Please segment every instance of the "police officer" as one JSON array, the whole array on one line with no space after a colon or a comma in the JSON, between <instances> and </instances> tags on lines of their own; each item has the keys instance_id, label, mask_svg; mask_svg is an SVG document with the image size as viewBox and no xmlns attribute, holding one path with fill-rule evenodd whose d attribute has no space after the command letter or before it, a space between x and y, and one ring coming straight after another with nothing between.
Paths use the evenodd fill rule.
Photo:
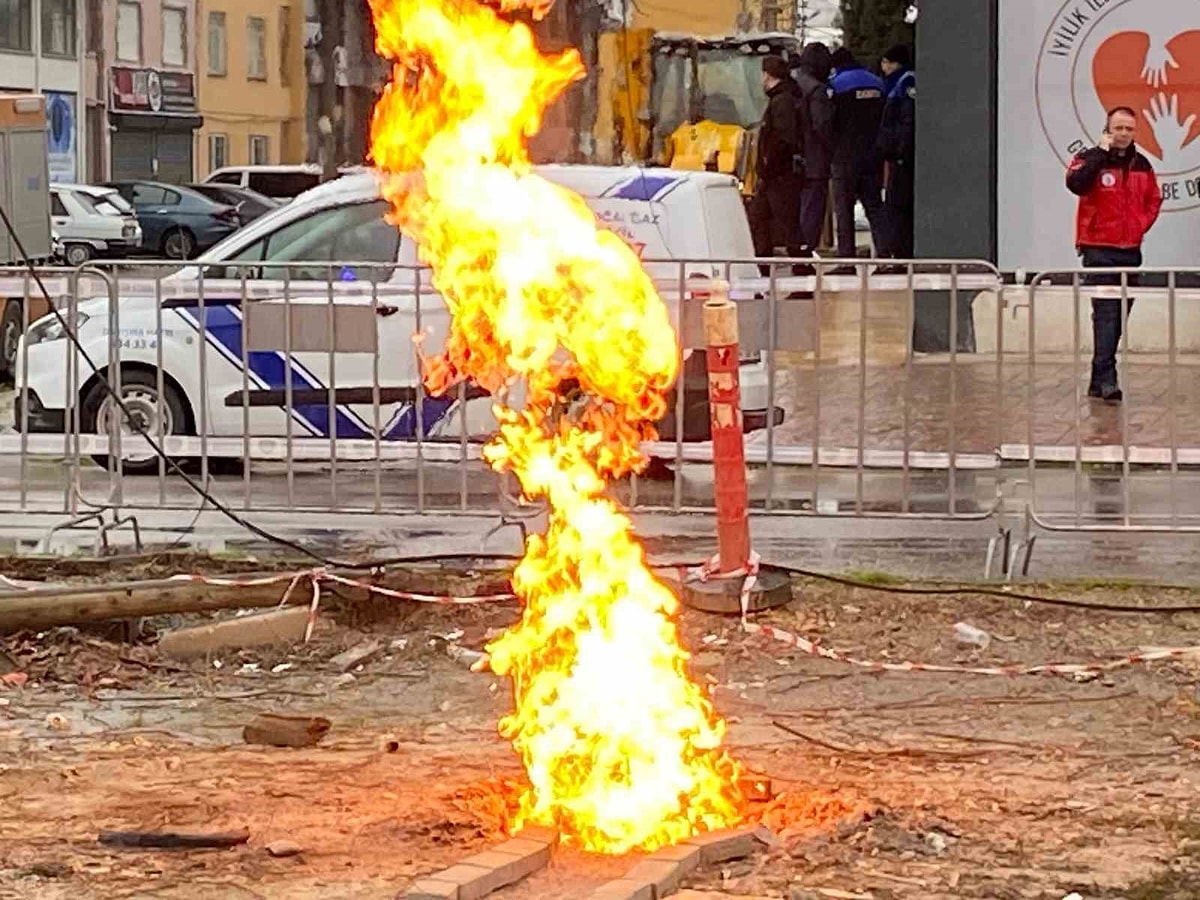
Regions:
<instances>
[{"instance_id":1,"label":"police officer","mask_svg":"<svg viewBox=\"0 0 1200 900\"><path fill-rule=\"evenodd\" d=\"M887 212L886 239L880 255L893 258L913 258L913 216L916 77L912 67L911 50L905 45L896 45L883 55L880 66L884 74L885 99L878 140L878 148L884 164L884 199Z\"/></svg>"},{"instance_id":2,"label":"police officer","mask_svg":"<svg viewBox=\"0 0 1200 900\"><path fill-rule=\"evenodd\" d=\"M884 103L884 84L881 78L863 67L848 48L842 47L833 53L832 62L834 73L830 82L834 109L834 139L832 168L834 213L836 224L838 258L849 259L856 257L855 204L861 202L867 215L876 248L885 245L881 161L876 144ZM853 268L832 270L831 274L854 274Z\"/></svg>"},{"instance_id":3,"label":"police officer","mask_svg":"<svg viewBox=\"0 0 1200 900\"><path fill-rule=\"evenodd\" d=\"M759 133L755 192L748 210L756 255L763 257L774 256L777 248L783 248L788 255L798 255L798 223L802 176L798 174L796 159L799 149L799 133L795 83L791 78L788 62L780 56L770 55L763 58L762 82L769 102Z\"/></svg>"}]
</instances>

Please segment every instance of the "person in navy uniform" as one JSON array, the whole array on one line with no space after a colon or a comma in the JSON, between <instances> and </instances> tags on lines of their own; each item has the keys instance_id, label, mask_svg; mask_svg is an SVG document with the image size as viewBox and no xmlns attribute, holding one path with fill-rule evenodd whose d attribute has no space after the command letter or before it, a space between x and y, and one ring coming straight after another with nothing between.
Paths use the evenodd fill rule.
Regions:
<instances>
[{"instance_id":1,"label":"person in navy uniform","mask_svg":"<svg viewBox=\"0 0 1200 900\"><path fill-rule=\"evenodd\" d=\"M886 210L885 246L881 248L881 257L911 259L913 255L913 236L916 78L912 66L911 50L905 45L898 45L886 51L881 60L881 68L884 74L885 97L877 143L884 169L884 198Z\"/></svg>"},{"instance_id":2,"label":"person in navy uniform","mask_svg":"<svg viewBox=\"0 0 1200 900\"><path fill-rule=\"evenodd\" d=\"M849 48L841 47L832 54L833 74L830 81L834 109L832 173L837 252L839 258L848 259L856 257L855 207L857 202L863 203L877 250L885 243L882 231L884 216L882 193L882 162L877 149L877 138L884 105L884 84L882 79L862 66ZM853 267L843 270L834 270L831 274L853 274Z\"/></svg>"},{"instance_id":3,"label":"person in navy uniform","mask_svg":"<svg viewBox=\"0 0 1200 900\"><path fill-rule=\"evenodd\" d=\"M1132 108L1121 106L1109 111L1099 145L1079 152L1068 166L1066 186L1079 200L1076 222L1076 247L1085 268L1135 268L1142 265L1142 245L1146 234L1157 221L1162 205L1162 193L1152 164L1135 146L1138 117ZM1092 314L1094 347L1088 397L1119 404L1124 396L1119 387L1116 357L1123 331L1123 320L1134 302L1131 297L1123 314L1120 297L1092 298ZM1093 285L1121 285L1120 274L1088 276L1084 282ZM1125 283L1130 287L1137 286L1137 275L1130 274Z\"/></svg>"}]
</instances>

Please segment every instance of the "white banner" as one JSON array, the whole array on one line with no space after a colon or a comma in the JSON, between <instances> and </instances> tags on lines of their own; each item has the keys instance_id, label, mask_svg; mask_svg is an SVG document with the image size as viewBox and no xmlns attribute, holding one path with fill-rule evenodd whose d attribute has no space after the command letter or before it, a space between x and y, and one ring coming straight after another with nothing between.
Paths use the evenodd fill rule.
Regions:
<instances>
[{"instance_id":1,"label":"white banner","mask_svg":"<svg viewBox=\"0 0 1200 900\"><path fill-rule=\"evenodd\" d=\"M1064 184L1066 165L1076 152L1097 142L1104 127L1106 109L1127 105L1138 113L1138 146L1157 171L1164 192L1163 214L1145 241L1145 263L1153 266L1200 265L1200 0L1004 0L1000 5L999 63L998 188L999 265L1004 269L1078 267L1074 246L1076 200Z\"/></svg>"}]
</instances>

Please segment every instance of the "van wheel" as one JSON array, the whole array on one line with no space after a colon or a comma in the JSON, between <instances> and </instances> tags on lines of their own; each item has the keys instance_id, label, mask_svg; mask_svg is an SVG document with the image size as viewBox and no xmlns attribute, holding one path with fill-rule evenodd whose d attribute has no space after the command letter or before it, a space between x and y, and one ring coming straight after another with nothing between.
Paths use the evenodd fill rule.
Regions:
<instances>
[{"instance_id":1,"label":"van wheel","mask_svg":"<svg viewBox=\"0 0 1200 900\"><path fill-rule=\"evenodd\" d=\"M88 244L67 244L63 255L66 262L69 266L76 267L82 266L88 262L93 258L94 254L93 248Z\"/></svg>"},{"instance_id":2,"label":"van wheel","mask_svg":"<svg viewBox=\"0 0 1200 900\"><path fill-rule=\"evenodd\" d=\"M18 343L22 334L23 317L21 300L8 299L4 303L3 315L0 319L0 376L10 378L14 376L16 367Z\"/></svg>"},{"instance_id":3,"label":"van wheel","mask_svg":"<svg viewBox=\"0 0 1200 900\"><path fill-rule=\"evenodd\" d=\"M188 418L184 399L179 391L171 382L164 380L160 405L157 378L154 373L139 369L121 372L120 397L129 415L128 420L102 382L98 380L90 387L81 401L80 420L82 433L106 434L113 439L119 427L123 461L119 461L107 455L97 455L92 458L104 468L129 474L146 474L158 472L160 460L139 432L143 432L156 440L158 436L183 435L188 433Z\"/></svg>"}]
</instances>

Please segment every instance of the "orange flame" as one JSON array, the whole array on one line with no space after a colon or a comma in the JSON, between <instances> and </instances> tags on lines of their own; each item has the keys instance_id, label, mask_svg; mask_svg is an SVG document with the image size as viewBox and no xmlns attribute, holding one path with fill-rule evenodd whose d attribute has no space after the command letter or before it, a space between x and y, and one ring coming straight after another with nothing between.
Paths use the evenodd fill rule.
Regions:
<instances>
[{"instance_id":1,"label":"orange flame","mask_svg":"<svg viewBox=\"0 0 1200 900\"><path fill-rule=\"evenodd\" d=\"M629 520L606 492L607 483L644 465L639 446L667 410L666 395L678 374L680 354L667 310L629 245L600 226L582 198L534 174L526 149L546 107L585 72L576 51L542 56L528 27L506 21L492 8L470 0L371 0L381 54L395 60L393 77L373 113L372 152L398 225L415 240L453 317L444 353L425 364L425 384L436 393L468 378L503 398L508 387L523 381L526 394L521 408L497 405L500 430L484 451L493 468L515 472L525 497L549 502L547 533L530 538L513 583L523 602L523 620L489 647L493 670L512 679L516 709L499 723L525 763L530 784L513 827L533 822L558 827L565 841L601 853L652 849L738 821L741 807L735 763L720 750L726 728L699 687L689 679L675 621L677 599L650 571ZM547 0L502 0L502 8L546 12ZM576 382L583 395L564 411L560 397Z\"/></svg>"}]
</instances>

